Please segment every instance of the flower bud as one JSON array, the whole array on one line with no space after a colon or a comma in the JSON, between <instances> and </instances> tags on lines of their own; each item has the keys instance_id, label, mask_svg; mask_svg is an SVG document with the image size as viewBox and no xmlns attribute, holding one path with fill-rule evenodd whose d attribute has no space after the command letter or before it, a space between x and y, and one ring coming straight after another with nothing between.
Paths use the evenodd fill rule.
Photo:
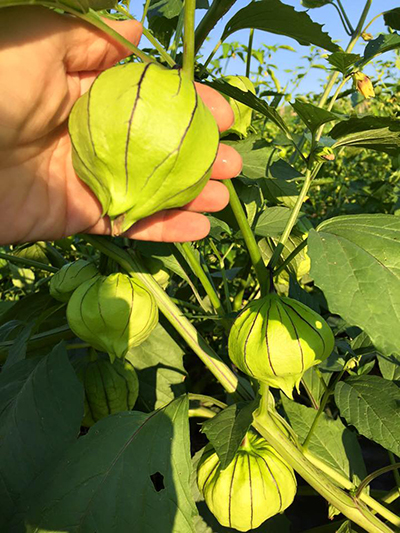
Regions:
<instances>
[{"instance_id":1,"label":"flower bud","mask_svg":"<svg viewBox=\"0 0 400 533\"><path fill-rule=\"evenodd\" d=\"M154 297L139 280L135 280L124 274L117 273L107 276L101 276L83 283L72 295L67 306L67 317L70 328L78 337L87 342L95 349L108 353L112 362L116 358L123 358L129 349L142 343L150 334L158 322L158 309Z\"/></svg>"},{"instance_id":2,"label":"flower bud","mask_svg":"<svg viewBox=\"0 0 400 533\"><path fill-rule=\"evenodd\" d=\"M305 371L328 357L332 352L334 345L334 337L330 328L323 318L305 305L293 299L286 297L280 297L275 294L271 294L248 304L235 320L229 336L228 347L230 359L243 372L273 387L280 388L291 399L293 388L298 386Z\"/></svg>"},{"instance_id":3,"label":"flower bud","mask_svg":"<svg viewBox=\"0 0 400 533\"><path fill-rule=\"evenodd\" d=\"M331 162L335 160L335 156L333 151L331 147L326 146L324 147L319 147L313 151L313 156L317 161L324 162Z\"/></svg>"},{"instance_id":4,"label":"flower bud","mask_svg":"<svg viewBox=\"0 0 400 533\"><path fill-rule=\"evenodd\" d=\"M297 485L293 470L264 439L252 432L248 432L231 463L222 471L218 456L211 447L205 450L198 466L197 475L198 486L210 510L221 525L241 531L246 531L257 528L267 519L285 510L292 502L296 493Z\"/></svg>"},{"instance_id":5,"label":"flower bud","mask_svg":"<svg viewBox=\"0 0 400 533\"><path fill-rule=\"evenodd\" d=\"M218 148L219 136L217 125L211 113L198 95L193 82L182 70L165 68L155 63L128 63L106 70L95 80L90 89L74 104L69 121L73 163L76 173L92 190L102 205L103 215L110 216L114 236L120 234L137 221L160 210L183 206L199 194L208 181Z\"/></svg>"},{"instance_id":6,"label":"flower bud","mask_svg":"<svg viewBox=\"0 0 400 533\"><path fill-rule=\"evenodd\" d=\"M135 369L130 361L126 360L122 361L117 358L112 364L109 359L104 357L98 356L97 360L82 364L77 373L85 389L85 398L84 417L82 423L83 426L90 427L99 420L109 415L123 411L131 410L135 404L139 393L139 382Z\"/></svg>"},{"instance_id":7,"label":"flower bud","mask_svg":"<svg viewBox=\"0 0 400 533\"><path fill-rule=\"evenodd\" d=\"M84 282L94 278L99 275L99 273L95 265L88 261L81 259L67 264L66 264L55 274L50 278L49 290L52 297L62 302L67 302L76 288Z\"/></svg>"},{"instance_id":8,"label":"flower bud","mask_svg":"<svg viewBox=\"0 0 400 533\"><path fill-rule=\"evenodd\" d=\"M232 108L234 113L234 122L230 129L224 132L224 135L231 133L235 133L241 137L246 137L248 128L250 127L252 118L252 109L248 106L231 97L225 96ZM255 94L255 89L253 84L250 79L244 76L228 76L223 79L234 87L236 87L244 92L249 92Z\"/></svg>"},{"instance_id":9,"label":"flower bud","mask_svg":"<svg viewBox=\"0 0 400 533\"><path fill-rule=\"evenodd\" d=\"M362 39L367 42L373 39L373 35L370 33L366 32L362 32L361 35Z\"/></svg>"},{"instance_id":10,"label":"flower bud","mask_svg":"<svg viewBox=\"0 0 400 533\"><path fill-rule=\"evenodd\" d=\"M368 76L361 72L357 72L353 74L353 80L356 88L359 93L363 95L366 100L375 96L373 84Z\"/></svg>"}]
</instances>

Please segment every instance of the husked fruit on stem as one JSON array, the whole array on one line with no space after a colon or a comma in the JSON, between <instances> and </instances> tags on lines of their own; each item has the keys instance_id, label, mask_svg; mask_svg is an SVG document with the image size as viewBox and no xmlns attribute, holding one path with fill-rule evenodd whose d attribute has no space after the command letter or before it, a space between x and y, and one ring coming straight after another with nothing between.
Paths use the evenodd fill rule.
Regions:
<instances>
[{"instance_id":1,"label":"husked fruit on stem","mask_svg":"<svg viewBox=\"0 0 400 533\"><path fill-rule=\"evenodd\" d=\"M122 233L137 221L160 210L180 207L192 200L200 193L211 175L211 168L217 154L219 139L218 127L211 113L198 95L193 83L182 70L165 68L155 63L128 63L104 71L95 81L88 92L78 100L72 110L69 121L73 162L76 173L92 190L102 205L103 215L110 216L114 235Z\"/></svg>"},{"instance_id":2,"label":"husked fruit on stem","mask_svg":"<svg viewBox=\"0 0 400 533\"><path fill-rule=\"evenodd\" d=\"M334 336L326 321L317 313L305 305L293 299L286 297L280 297L275 294L270 294L266 297L250 302L237 317L232 327L229 337L228 347L230 359L243 372L273 387L281 388L287 396L292 397L293 388L298 386L303 375L306 370L327 358L332 352L334 345Z\"/></svg>"},{"instance_id":3,"label":"husked fruit on stem","mask_svg":"<svg viewBox=\"0 0 400 533\"><path fill-rule=\"evenodd\" d=\"M292 469L263 438L250 431L246 435L234 458L223 471L217 454L212 447L206 448L200 460L197 471L197 480L199 488L209 508L221 525L243 531L247 531L259 527L265 520L285 510L293 501L297 488L296 478Z\"/></svg>"},{"instance_id":4,"label":"husked fruit on stem","mask_svg":"<svg viewBox=\"0 0 400 533\"><path fill-rule=\"evenodd\" d=\"M76 289L84 282L92 279L100 274L93 263L79 258L78 260L64 265L60 270L51 277L49 287L50 293L52 297L62 302L67 302L74 291Z\"/></svg>"}]
</instances>

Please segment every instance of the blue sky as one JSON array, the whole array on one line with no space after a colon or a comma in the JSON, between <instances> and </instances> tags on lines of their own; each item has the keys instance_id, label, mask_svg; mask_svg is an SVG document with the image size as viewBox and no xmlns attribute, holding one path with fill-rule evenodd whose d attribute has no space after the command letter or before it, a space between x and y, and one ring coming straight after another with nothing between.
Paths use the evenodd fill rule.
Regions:
<instances>
[{"instance_id":1,"label":"blue sky","mask_svg":"<svg viewBox=\"0 0 400 533\"><path fill-rule=\"evenodd\" d=\"M260 48L263 44L270 45L289 45L296 49L296 53L285 50L279 50L271 61L278 66L277 77L283 86L290 81L292 75L284 71L288 69L293 69L299 65L308 65L308 61L301 57L309 53L309 47L301 46L294 40L286 37L256 30L253 45L254 49ZM309 14L314 21L324 25L324 31L328 32L333 39L337 40L344 49L350 39L345 32L335 9L329 5L317 9L309 10ZM218 24L210 34L210 40L203 46L202 51L206 58L219 38L225 25L234 13L249 4L249 0L238 0L231 10ZM312 91L318 92L327 74L321 69L312 69L303 80L299 89L301 93ZM365 4L365 0L342 0L343 5L353 26L355 27ZM376 15L384 11L400 6L400 0L373 0L371 8L367 18L367 23ZM238 58L230 60L226 74L245 74L245 64ZM383 23L383 18L379 17L367 30L375 36L382 32L387 31ZM249 30L242 30L232 35L226 42L235 41L247 44ZM291 5L298 10L304 10L299 0L284 0L284 3ZM366 43L362 42L354 49L354 53L362 53ZM138 17L141 12L137 7L131 10ZM205 12L204 10L198 10L198 22ZM367 73L371 74L371 69L366 69Z\"/></svg>"}]
</instances>

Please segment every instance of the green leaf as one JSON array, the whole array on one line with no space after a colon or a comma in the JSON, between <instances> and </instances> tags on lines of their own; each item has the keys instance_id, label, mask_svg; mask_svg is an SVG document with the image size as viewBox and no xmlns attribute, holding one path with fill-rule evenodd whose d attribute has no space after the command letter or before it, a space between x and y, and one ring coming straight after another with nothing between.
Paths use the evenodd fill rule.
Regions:
<instances>
[{"instance_id":1,"label":"green leaf","mask_svg":"<svg viewBox=\"0 0 400 533\"><path fill-rule=\"evenodd\" d=\"M164 406L173 399L185 392L185 387L183 382L187 374L183 366L183 358L184 352L159 323L145 342L136 347L131 348L127 353L126 357L136 369L139 380L139 397L135 408L143 409L148 412Z\"/></svg>"},{"instance_id":2,"label":"green leaf","mask_svg":"<svg viewBox=\"0 0 400 533\"><path fill-rule=\"evenodd\" d=\"M389 357L384 356L379 354L378 359L379 368L382 374L383 378L393 381L400 381L400 356L393 355Z\"/></svg>"},{"instance_id":3,"label":"green leaf","mask_svg":"<svg viewBox=\"0 0 400 533\"><path fill-rule=\"evenodd\" d=\"M261 0L250 4L237 12L226 25L221 39L224 40L230 35L235 32L242 29L252 28L286 36L293 38L302 45L315 45L332 52L339 50L338 45L334 44L329 35L322 31L322 26L313 22L306 12L298 12L292 7L283 3L279 0Z\"/></svg>"},{"instance_id":4,"label":"green leaf","mask_svg":"<svg viewBox=\"0 0 400 533\"><path fill-rule=\"evenodd\" d=\"M384 20L385 24L395 30L400 30L400 7L398 7L384 13Z\"/></svg>"},{"instance_id":5,"label":"green leaf","mask_svg":"<svg viewBox=\"0 0 400 533\"><path fill-rule=\"evenodd\" d=\"M321 381L322 379L327 387L330 377L333 374L329 372L325 372L321 374L321 379L319 377L316 371L316 367L311 367L304 373L301 381L303 386L306 390L307 394L310 398L313 404L314 408L319 409L320 401L325 391L326 390Z\"/></svg>"},{"instance_id":6,"label":"green leaf","mask_svg":"<svg viewBox=\"0 0 400 533\"><path fill-rule=\"evenodd\" d=\"M328 465L334 470L347 478L356 482L363 479L367 474L360 447L355 434L345 427L339 418L334 420L323 413L313 433L309 442L309 450L316 457ZM306 407L286 398L281 394L284 409L291 425L299 437L302 443L306 438L317 413L315 409Z\"/></svg>"},{"instance_id":7,"label":"green leaf","mask_svg":"<svg viewBox=\"0 0 400 533\"><path fill-rule=\"evenodd\" d=\"M255 234L260 236L265 237L269 236L274 237L280 236L284 229L289 218L292 210L286 207L275 206L275 207L266 208L261 214L257 222L255 229Z\"/></svg>"},{"instance_id":8,"label":"green leaf","mask_svg":"<svg viewBox=\"0 0 400 533\"><path fill-rule=\"evenodd\" d=\"M257 408L257 401L235 404L228 407L219 413L213 418L202 424L202 432L204 432L216 451L220 460L222 469L226 468L232 461L241 443L253 420L252 412Z\"/></svg>"},{"instance_id":9,"label":"green leaf","mask_svg":"<svg viewBox=\"0 0 400 533\"><path fill-rule=\"evenodd\" d=\"M339 119L338 115L309 103L305 103L296 98L295 103L291 103L292 106L301 119L306 125L313 134L319 127L328 122Z\"/></svg>"},{"instance_id":10,"label":"green leaf","mask_svg":"<svg viewBox=\"0 0 400 533\"><path fill-rule=\"evenodd\" d=\"M62 531L73 533L97 532L102 533L129 531L163 533L170 530L179 533L194 533L193 521L196 511L194 502L190 495L190 484L191 470L187 397L181 397L164 408L148 415L134 410L107 417L94 425L87 434L71 447L58 464L44 473L30 491L22 510L26 530L39 533Z\"/></svg>"},{"instance_id":11,"label":"green leaf","mask_svg":"<svg viewBox=\"0 0 400 533\"><path fill-rule=\"evenodd\" d=\"M333 69L340 72L345 75L351 66L355 65L361 58L360 54L355 54L344 52L335 52L327 57L327 61L335 68Z\"/></svg>"},{"instance_id":12,"label":"green leaf","mask_svg":"<svg viewBox=\"0 0 400 533\"><path fill-rule=\"evenodd\" d=\"M270 195L270 199L276 203L282 203L287 207L293 208L295 204L298 194L298 187L295 180L304 179L304 176L288 163L281 159L279 159L270 166L268 178L264 180L264 184Z\"/></svg>"},{"instance_id":13,"label":"green leaf","mask_svg":"<svg viewBox=\"0 0 400 533\"><path fill-rule=\"evenodd\" d=\"M49 463L59 458L64 451L76 440L83 415L83 390L68 360L66 351L63 345L58 345L48 356L20 361L2 372L0 376L0 425L1 429L0 448L1 479L0 488L1 509L0 526L13 515L22 493Z\"/></svg>"},{"instance_id":14,"label":"green leaf","mask_svg":"<svg viewBox=\"0 0 400 533\"><path fill-rule=\"evenodd\" d=\"M396 455L400 455L400 389L392 382L377 376L362 376L347 379L346 381L339 382L335 388L335 400L342 416L348 423L356 427L359 433L379 444Z\"/></svg>"},{"instance_id":15,"label":"green leaf","mask_svg":"<svg viewBox=\"0 0 400 533\"><path fill-rule=\"evenodd\" d=\"M318 8L328 4L331 3L331 0L301 0L301 2L304 7L309 9Z\"/></svg>"},{"instance_id":16,"label":"green leaf","mask_svg":"<svg viewBox=\"0 0 400 533\"><path fill-rule=\"evenodd\" d=\"M162 17L169 19L179 16L179 15L183 8L182 0L151 0L150 5L147 16L149 20L155 16Z\"/></svg>"},{"instance_id":17,"label":"green leaf","mask_svg":"<svg viewBox=\"0 0 400 533\"><path fill-rule=\"evenodd\" d=\"M237 100L262 114L268 118L284 132L286 136L290 138L290 132L286 124L277 110L249 91L245 92L231 85L221 78L210 82L205 81L204 83L212 87L218 91ZM258 4L250 4L254 6Z\"/></svg>"},{"instance_id":18,"label":"green leaf","mask_svg":"<svg viewBox=\"0 0 400 533\"><path fill-rule=\"evenodd\" d=\"M318 231L310 231L308 239L308 253L311 258L311 275L316 285L322 289L327 300L331 312L338 314L350 325L356 325L363 329L377 349L385 355L389 356L400 351L400 330L398 326L400 318L400 218L392 215L352 215L336 217L324 222L318 227Z\"/></svg>"},{"instance_id":19,"label":"green leaf","mask_svg":"<svg viewBox=\"0 0 400 533\"><path fill-rule=\"evenodd\" d=\"M400 153L400 120L389 117L366 116L361 118L351 118L348 120L339 122L328 134L337 141L331 148L337 148L341 146L358 147L368 148L387 153L394 156Z\"/></svg>"},{"instance_id":20,"label":"green leaf","mask_svg":"<svg viewBox=\"0 0 400 533\"><path fill-rule=\"evenodd\" d=\"M400 35L396 33L390 34L383 34L379 35L376 39L369 41L364 51L364 56L358 64L360 67L364 65L370 61L375 57L380 54L396 49L400 48Z\"/></svg>"}]
</instances>

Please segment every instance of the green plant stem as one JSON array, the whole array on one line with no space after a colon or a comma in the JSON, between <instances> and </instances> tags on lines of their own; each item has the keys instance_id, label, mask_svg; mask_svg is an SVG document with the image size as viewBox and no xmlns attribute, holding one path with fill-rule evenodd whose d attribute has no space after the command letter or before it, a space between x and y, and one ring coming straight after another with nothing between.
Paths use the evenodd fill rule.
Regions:
<instances>
[{"instance_id":1,"label":"green plant stem","mask_svg":"<svg viewBox=\"0 0 400 533\"><path fill-rule=\"evenodd\" d=\"M332 392L328 389L324 394L319 406L318 411L313 421L309 431L305 440L302 446L303 450L307 450L312 436L318 423L320 418L324 412L327 403Z\"/></svg>"},{"instance_id":2,"label":"green plant stem","mask_svg":"<svg viewBox=\"0 0 400 533\"><path fill-rule=\"evenodd\" d=\"M393 531L380 520L361 502L354 502L351 497L333 483L318 469L310 462L300 449L299 450L274 422L269 412L268 403L268 394L262 394L259 407L254 414L253 426L276 450L289 465L293 467L304 480L336 508L350 519L370 533L393 533Z\"/></svg>"},{"instance_id":3,"label":"green plant stem","mask_svg":"<svg viewBox=\"0 0 400 533\"><path fill-rule=\"evenodd\" d=\"M274 277L279 275L291 262L307 245L307 239L304 239L289 255L274 271L273 273Z\"/></svg>"},{"instance_id":4,"label":"green plant stem","mask_svg":"<svg viewBox=\"0 0 400 533\"><path fill-rule=\"evenodd\" d=\"M284 247L296 222L303 203L309 189L312 180L317 174L322 165L321 163L315 166L313 170L307 169L302 188L297 198L295 205L292 210L289 218L284 230L272 255L268 266L272 269L276 266Z\"/></svg>"},{"instance_id":5,"label":"green plant stem","mask_svg":"<svg viewBox=\"0 0 400 533\"><path fill-rule=\"evenodd\" d=\"M349 36L351 36L354 30L350 29L345 18L344 17L342 12L336 4L333 1L329 3L336 9L338 13L344 29Z\"/></svg>"},{"instance_id":6,"label":"green plant stem","mask_svg":"<svg viewBox=\"0 0 400 533\"><path fill-rule=\"evenodd\" d=\"M224 262L224 258L220 255L219 251L211 238L209 241L212 249L217 258L218 258L220 271L223 283L224 293L225 297L226 305L228 312L232 312L232 308L229 289L228 282L226 275Z\"/></svg>"},{"instance_id":7,"label":"green plant stem","mask_svg":"<svg viewBox=\"0 0 400 533\"><path fill-rule=\"evenodd\" d=\"M189 393L189 401L198 401L206 403L210 403L219 407L224 410L227 406L227 404L212 397L206 395L193 393Z\"/></svg>"},{"instance_id":8,"label":"green plant stem","mask_svg":"<svg viewBox=\"0 0 400 533\"><path fill-rule=\"evenodd\" d=\"M226 14L236 1L237 0L214 0L207 12L197 27L195 33L195 53L198 53L203 43L207 37L210 32L221 18Z\"/></svg>"},{"instance_id":9,"label":"green plant stem","mask_svg":"<svg viewBox=\"0 0 400 533\"><path fill-rule=\"evenodd\" d=\"M221 359L199 334L196 329L147 271L136 256L132 256L109 240L98 236L82 235L82 239L91 244L100 251L108 255L113 259L131 276L139 279L153 294L160 310L171 324L221 384L227 392L238 398L246 400L252 399L254 394L247 380L238 377Z\"/></svg>"},{"instance_id":10,"label":"green plant stem","mask_svg":"<svg viewBox=\"0 0 400 533\"><path fill-rule=\"evenodd\" d=\"M355 487L354 484L345 477L309 452L303 450L305 457L316 467L327 475L338 484L348 491L354 492ZM354 500L355 504L359 500L370 507L375 512L379 514L384 518L397 527L400 525L400 517L399 517L365 492L361 492L358 497L354 496Z\"/></svg>"},{"instance_id":11,"label":"green plant stem","mask_svg":"<svg viewBox=\"0 0 400 533\"><path fill-rule=\"evenodd\" d=\"M141 21L142 25L144 25L145 19L147 15L151 0L146 0L146 4L145 2L142 18Z\"/></svg>"},{"instance_id":12,"label":"green plant stem","mask_svg":"<svg viewBox=\"0 0 400 533\"><path fill-rule=\"evenodd\" d=\"M230 197L230 205L240 229L249 252L250 258L254 268L260 287L262 296L266 295L269 290L269 273L262 258L261 253L254 235L248 222L247 218L233 184L231 180L224 180L224 183L228 189Z\"/></svg>"},{"instance_id":13,"label":"green plant stem","mask_svg":"<svg viewBox=\"0 0 400 533\"><path fill-rule=\"evenodd\" d=\"M246 66L246 71L245 75L249 78L250 76L250 70L252 53L252 49L254 34L254 28L251 28L250 31L248 45L247 51Z\"/></svg>"},{"instance_id":14,"label":"green plant stem","mask_svg":"<svg viewBox=\"0 0 400 533\"><path fill-rule=\"evenodd\" d=\"M195 45L195 38L194 34L195 28L195 16L196 0L185 0L184 5L184 27L183 50L183 71L192 81L194 78Z\"/></svg>"},{"instance_id":15,"label":"green plant stem","mask_svg":"<svg viewBox=\"0 0 400 533\"><path fill-rule=\"evenodd\" d=\"M198 313L203 313L204 310L199 306L176 298L170 297L173 302L178 305L180 305L187 308L195 311Z\"/></svg>"},{"instance_id":16,"label":"green plant stem","mask_svg":"<svg viewBox=\"0 0 400 533\"><path fill-rule=\"evenodd\" d=\"M52 273L56 273L59 269L55 267L33 260L26 258L15 256L11 254L0 252L0 258L8 261L14 264L24 267L34 268Z\"/></svg>"},{"instance_id":17,"label":"green plant stem","mask_svg":"<svg viewBox=\"0 0 400 533\"><path fill-rule=\"evenodd\" d=\"M219 40L209 55L202 67L200 74L200 76L203 76L207 68L207 67L214 56L222 44L222 42L223 41Z\"/></svg>"},{"instance_id":18,"label":"green plant stem","mask_svg":"<svg viewBox=\"0 0 400 533\"><path fill-rule=\"evenodd\" d=\"M393 503L396 499L400 498L400 489L396 487L395 487L381 498L381 501L387 504Z\"/></svg>"},{"instance_id":19,"label":"green plant stem","mask_svg":"<svg viewBox=\"0 0 400 533\"><path fill-rule=\"evenodd\" d=\"M223 318L226 314L218 295L215 290L209 279L192 249L192 245L186 242L178 246L178 248L184 256L190 267L194 273L200 281L209 298L211 303L218 315L222 316Z\"/></svg>"},{"instance_id":20,"label":"green plant stem","mask_svg":"<svg viewBox=\"0 0 400 533\"><path fill-rule=\"evenodd\" d=\"M184 20L184 10L182 10L179 16L177 25L173 42L170 48L170 54L173 60L175 61L176 59L177 53L182 36Z\"/></svg>"},{"instance_id":21,"label":"green plant stem","mask_svg":"<svg viewBox=\"0 0 400 533\"><path fill-rule=\"evenodd\" d=\"M398 490L400 487L400 477L398 469L395 469L393 472L394 477ZM393 453L394 452L389 451L388 453L390 462L393 465L397 464L396 463L395 457Z\"/></svg>"},{"instance_id":22,"label":"green plant stem","mask_svg":"<svg viewBox=\"0 0 400 533\"><path fill-rule=\"evenodd\" d=\"M188 414L189 412L189 418L196 417L209 419L214 417L216 414L215 412L211 410L204 407L199 407L197 408L189 409Z\"/></svg>"},{"instance_id":23,"label":"green plant stem","mask_svg":"<svg viewBox=\"0 0 400 533\"><path fill-rule=\"evenodd\" d=\"M396 470L400 468L400 463L396 463L379 469L367 476L360 484L357 489L355 496L355 498L360 498L362 492L368 485L370 483L379 476L391 471ZM398 520L397 526L400 526L400 517Z\"/></svg>"},{"instance_id":24,"label":"green plant stem","mask_svg":"<svg viewBox=\"0 0 400 533\"><path fill-rule=\"evenodd\" d=\"M337 3L342 14L348 26L348 27L352 34L354 33L354 29L351 23L343 6L341 2L341 0L337 0Z\"/></svg>"}]
</instances>

